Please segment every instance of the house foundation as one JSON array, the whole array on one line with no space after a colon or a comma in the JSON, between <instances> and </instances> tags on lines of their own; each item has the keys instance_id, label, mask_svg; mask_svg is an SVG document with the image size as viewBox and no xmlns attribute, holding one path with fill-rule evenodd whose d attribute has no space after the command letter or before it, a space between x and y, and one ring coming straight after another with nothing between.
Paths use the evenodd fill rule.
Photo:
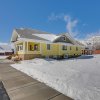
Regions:
<instances>
[{"instance_id":1,"label":"house foundation","mask_svg":"<svg viewBox=\"0 0 100 100\"><path fill-rule=\"evenodd\" d=\"M35 58L40 58L42 56L39 54L19 54L18 56L23 60L27 60Z\"/></svg>"}]
</instances>

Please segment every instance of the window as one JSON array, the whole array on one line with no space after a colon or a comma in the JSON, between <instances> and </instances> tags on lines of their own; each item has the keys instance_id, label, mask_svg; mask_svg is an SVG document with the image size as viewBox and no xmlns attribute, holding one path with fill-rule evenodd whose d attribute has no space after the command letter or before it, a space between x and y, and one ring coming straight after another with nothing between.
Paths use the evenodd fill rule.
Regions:
<instances>
[{"instance_id":1,"label":"window","mask_svg":"<svg viewBox=\"0 0 100 100\"><path fill-rule=\"evenodd\" d=\"M50 50L50 44L47 44L47 50Z\"/></svg>"},{"instance_id":2,"label":"window","mask_svg":"<svg viewBox=\"0 0 100 100\"><path fill-rule=\"evenodd\" d=\"M23 50L23 45L18 45L17 48L18 52L19 51Z\"/></svg>"},{"instance_id":3,"label":"window","mask_svg":"<svg viewBox=\"0 0 100 100\"><path fill-rule=\"evenodd\" d=\"M20 50L23 50L23 46L21 44L20 46Z\"/></svg>"},{"instance_id":4,"label":"window","mask_svg":"<svg viewBox=\"0 0 100 100\"><path fill-rule=\"evenodd\" d=\"M38 44L35 44L34 46L34 50L38 50Z\"/></svg>"},{"instance_id":5,"label":"window","mask_svg":"<svg viewBox=\"0 0 100 100\"><path fill-rule=\"evenodd\" d=\"M40 48L38 48L38 44L33 44L35 45L29 45L29 50L32 51L36 51Z\"/></svg>"},{"instance_id":6,"label":"window","mask_svg":"<svg viewBox=\"0 0 100 100\"><path fill-rule=\"evenodd\" d=\"M63 35L62 40L66 41L66 37L64 36Z\"/></svg>"},{"instance_id":7,"label":"window","mask_svg":"<svg viewBox=\"0 0 100 100\"><path fill-rule=\"evenodd\" d=\"M62 50L67 50L67 46L65 45L63 45L62 48Z\"/></svg>"},{"instance_id":8,"label":"window","mask_svg":"<svg viewBox=\"0 0 100 100\"><path fill-rule=\"evenodd\" d=\"M71 46L70 45L70 50L72 50Z\"/></svg>"},{"instance_id":9,"label":"window","mask_svg":"<svg viewBox=\"0 0 100 100\"><path fill-rule=\"evenodd\" d=\"M19 51L19 46L17 46L17 51Z\"/></svg>"},{"instance_id":10,"label":"window","mask_svg":"<svg viewBox=\"0 0 100 100\"><path fill-rule=\"evenodd\" d=\"M33 49L32 45L29 45L29 50L32 51L33 51Z\"/></svg>"},{"instance_id":11,"label":"window","mask_svg":"<svg viewBox=\"0 0 100 100\"><path fill-rule=\"evenodd\" d=\"M78 51L78 47L76 47L76 51Z\"/></svg>"}]
</instances>

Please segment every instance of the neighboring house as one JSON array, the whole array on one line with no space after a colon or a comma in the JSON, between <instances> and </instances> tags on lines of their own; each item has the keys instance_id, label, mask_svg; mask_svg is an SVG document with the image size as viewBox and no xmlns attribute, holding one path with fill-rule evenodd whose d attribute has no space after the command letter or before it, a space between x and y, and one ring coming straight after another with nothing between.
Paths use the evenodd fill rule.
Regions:
<instances>
[{"instance_id":1,"label":"neighboring house","mask_svg":"<svg viewBox=\"0 0 100 100\"><path fill-rule=\"evenodd\" d=\"M86 41L80 41L82 48L82 54L85 55L92 55L93 53L93 48L91 44L92 43L90 43Z\"/></svg>"},{"instance_id":2,"label":"neighboring house","mask_svg":"<svg viewBox=\"0 0 100 100\"><path fill-rule=\"evenodd\" d=\"M16 50L16 54L17 54L23 59L30 59L38 57L63 57L61 58L68 57L77 56L81 55L81 48L80 46L76 44L75 40L68 34L62 34L58 35L52 34L49 33L36 30L20 28L21 29L14 29L12 34L11 41L13 43L14 43Z\"/></svg>"},{"instance_id":3,"label":"neighboring house","mask_svg":"<svg viewBox=\"0 0 100 100\"><path fill-rule=\"evenodd\" d=\"M0 43L0 55L10 55L14 52L13 51L10 45L6 43Z\"/></svg>"},{"instance_id":4,"label":"neighboring house","mask_svg":"<svg viewBox=\"0 0 100 100\"><path fill-rule=\"evenodd\" d=\"M82 50L82 54L85 55L92 55L93 54L93 50L91 48L87 47L86 47Z\"/></svg>"},{"instance_id":5,"label":"neighboring house","mask_svg":"<svg viewBox=\"0 0 100 100\"><path fill-rule=\"evenodd\" d=\"M88 54L100 54L100 36L94 36L85 41L85 47L86 45L85 53Z\"/></svg>"},{"instance_id":6,"label":"neighboring house","mask_svg":"<svg viewBox=\"0 0 100 100\"><path fill-rule=\"evenodd\" d=\"M100 54L100 36L95 36L91 38L90 41L92 41L93 47L93 53L96 54Z\"/></svg>"}]
</instances>

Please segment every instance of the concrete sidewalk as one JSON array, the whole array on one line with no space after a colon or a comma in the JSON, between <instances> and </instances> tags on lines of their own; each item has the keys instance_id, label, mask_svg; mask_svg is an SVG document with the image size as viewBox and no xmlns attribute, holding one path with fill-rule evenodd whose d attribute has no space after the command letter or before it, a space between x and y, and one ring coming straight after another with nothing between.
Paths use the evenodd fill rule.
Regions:
<instances>
[{"instance_id":1,"label":"concrete sidewalk","mask_svg":"<svg viewBox=\"0 0 100 100\"><path fill-rule=\"evenodd\" d=\"M6 91L2 82L0 80L0 100L10 100L10 99Z\"/></svg>"},{"instance_id":2,"label":"concrete sidewalk","mask_svg":"<svg viewBox=\"0 0 100 100\"><path fill-rule=\"evenodd\" d=\"M72 100L72 99L66 96L64 96L64 95L49 87L43 83L41 83L38 81L19 71L11 67L10 64L2 64L4 63L0 64L0 79L3 83L9 96L11 100Z\"/></svg>"}]
</instances>

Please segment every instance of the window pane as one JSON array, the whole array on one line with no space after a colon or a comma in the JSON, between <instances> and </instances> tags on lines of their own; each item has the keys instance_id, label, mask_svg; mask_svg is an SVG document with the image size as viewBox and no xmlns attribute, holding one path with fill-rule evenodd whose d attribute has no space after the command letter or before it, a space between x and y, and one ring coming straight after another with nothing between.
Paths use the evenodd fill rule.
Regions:
<instances>
[{"instance_id":1,"label":"window pane","mask_svg":"<svg viewBox=\"0 0 100 100\"><path fill-rule=\"evenodd\" d=\"M78 47L76 47L76 51L78 51Z\"/></svg>"},{"instance_id":2,"label":"window pane","mask_svg":"<svg viewBox=\"0 0 100 100\"><path fill-rule=\"evenodd\" d=\"M17 50L19 51L19 46L17 46Z\"/></svg>"},{"instance_id":3,"label":"window pane","mask_svg":"<svg viewBox=\"0 0 100 100\"><path fill-rule=\"evenodd\" d=\"M17 47L17 51L23 50L23 46L22 45L18 45Z\"/></svg>"},{"instance_id":4,"label":"window pane","mask_svg":"<svg viewBox=\"0 0 100 100\"><path fill-rule=\"evenodd\" d=\"M34 50L38 50L38 44L35 44L34 46Z\"/></svg>"},{"instance_id":5,"label":"window pane","mask_svg":"<svg viewBox=\"0 0 100 100\"><path fill-rule=\"evenodd\" d=\"M70 49L71 50L72 50L71 46Z\"/></svg>"},{"instance_id":6,"label":"window pane","mask_svg":"<svg viewBox=\"0 0 100 100\"><path fill-rule=\"evenodd\" d=\"M62 41L63 39L65 42L66 38L67 37L62 37Z\"/></svg>"},{"instance_id":7,"label":"window pane","mask_svg":"<svg viewBox=\"0 0 100 100\"><path fill-rule=\"evenodd\" d=\"M47 50L50 50L50 44L47 44Z\"/></svg>"},{"instance_id":8,"label":"window pane","mask_svg":"<svg viewBox=\"0 0 100 100\"><path fill-rule=\"evenodd\" d=\"M21 44L20 46L20 50L23 50L23 46Z\"/></svg>"},{"instance_id":9,"label":"window pane","mask_svg":"<svg viewBox=\"0 0 100 100\"><path fill-rule=\"evenodd\" d=\"M67 50L67 46L65 45L63 45L62 48L62 50Z\"/></svg>"},{"instance_id":10,"label":"window pane","mask_svg":"<svg viewBox=\"0 0 100 100\"><path fill-rule=\"evenodd\" d=\"M33 48L31 44L29 50L32 51L33 51Z\"/></svg>"}]
</instances>

